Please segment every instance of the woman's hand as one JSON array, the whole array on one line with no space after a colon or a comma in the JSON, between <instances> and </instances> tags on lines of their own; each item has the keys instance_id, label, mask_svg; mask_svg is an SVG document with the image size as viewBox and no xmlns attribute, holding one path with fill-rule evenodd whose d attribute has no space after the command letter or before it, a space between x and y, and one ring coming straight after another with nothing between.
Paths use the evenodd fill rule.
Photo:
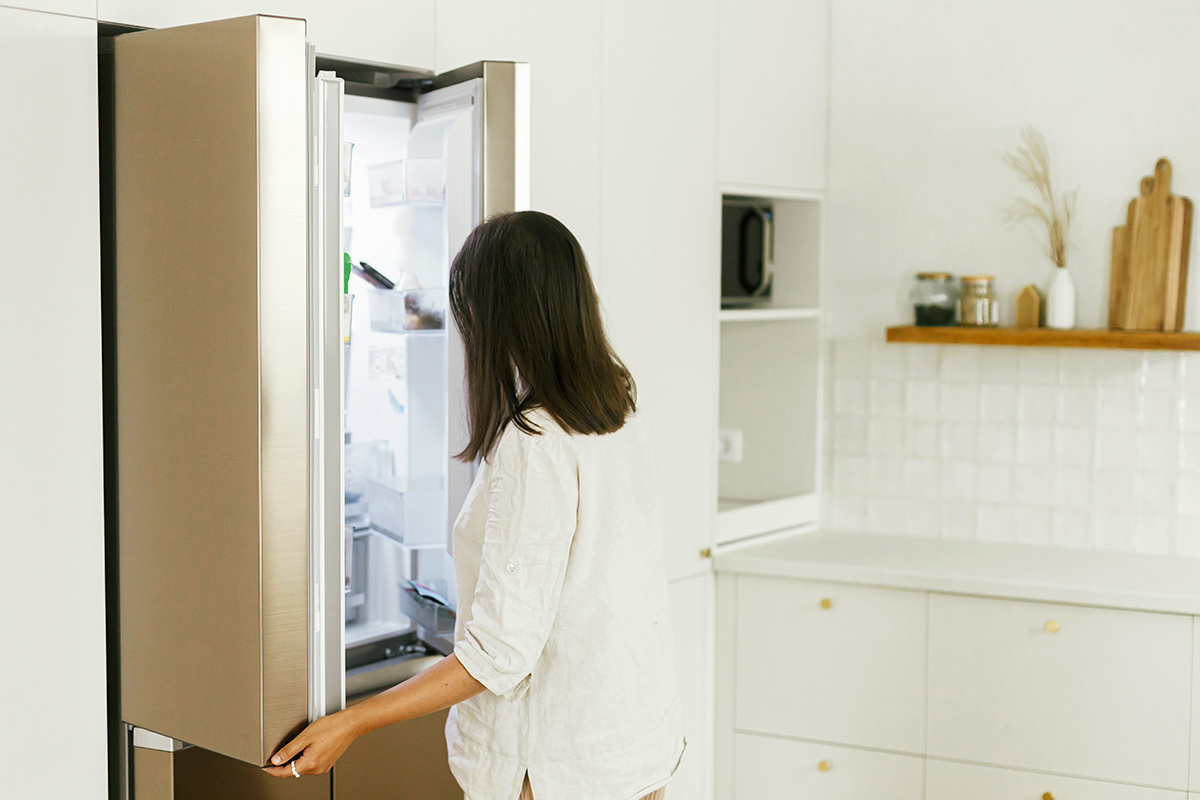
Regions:
<instances>
[{"instance_id":1,"label":"woman's hand","mask_svg":"<svg viewBox=\"0 0 1200 800\"><path fill-rule=\"evenodd\" d=\"M263 768L265 772L276 777L293 778L300 775L326 774L359 734L345 710L319 719L309 725L271 758L271 765ZM288 762L294 760L295 773Z\"/></svg>"}]
</instances>

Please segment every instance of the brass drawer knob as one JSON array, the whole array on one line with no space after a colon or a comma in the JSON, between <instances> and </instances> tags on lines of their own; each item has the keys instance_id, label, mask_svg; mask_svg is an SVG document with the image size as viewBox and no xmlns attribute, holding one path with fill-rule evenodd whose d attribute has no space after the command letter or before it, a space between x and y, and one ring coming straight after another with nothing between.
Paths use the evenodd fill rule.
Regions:
<instances>
[{"instance_id":1,"label":"brass drawer knob","mask_svg":"<svg viewBox=\"0 0 1200 800\"><path fill-rule=\"evenodd\" d=\"M710 558L712 554L710 548L705 548L700 551L700 556L703 558Z\"/></svg>"},{"instance_id":2,"label":"brass drawer knob","mask_svg":"<svg viewBox=\"0 0 1200 800\"><path fill-rule=\"evenodd\" d=\"M832 765L830 761L821 761L818 765L819 771L824 772L828 772L832 769Z\"/></svg>"},{"instance_id":3,"label":"brass drawer knob","mask_svg":"<svg viewBox=\"0 0 1200 800\"><path fill-rule=\"evenodd\" d=\"M1045 623L1044 628L1046 632L1053 634L1059 632L1061 628L1061 626L1059 622L1055 620L1050 620Z\"/></svg>"},{"instance_id":4,"label":"brass drawer knob","mask_svg":"<svg viewBox=\"0 0 1200 800\"><path fill-rule=\"evenodd\" d=\"M819 603L820 608L827 610L832 609L833 601L829 598L822 598Z\"/></svg>"},{"instance_id":5,"label":"brass drawer knob","mask_svg":"<svg viewBox=\"0 0 1200 800\"><path fill-rule=\"evenodd\" d=\"M1042 800L1055 800L1055 795L1051 792L1045 792L1042 796Z\"/></svg>"}]
</instances>

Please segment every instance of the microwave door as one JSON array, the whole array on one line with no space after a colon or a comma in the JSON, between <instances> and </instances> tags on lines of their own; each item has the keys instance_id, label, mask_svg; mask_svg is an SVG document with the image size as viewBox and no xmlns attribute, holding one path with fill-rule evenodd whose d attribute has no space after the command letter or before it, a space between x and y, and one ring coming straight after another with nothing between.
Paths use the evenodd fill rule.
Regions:
<instances>
[{"instance_id":1,"label":"microwave door","mask_svg":"<svg viewBox=\"0 0 1200 800\"><path fill-rule=\"evenodd\" d=\"M345 598L344 482L343 412L344 402L342 319L343 307L343 199L349 165L344 158L344 81L330 72L315 73L315 54L310 44L309 53L312 122L313 134L309 139L314 151L309 162L314 172L310 207L309 340L310 408L311 433L309 457L310 493L309 565L311 586L309 720L343 709L345 702L344 634Z\"/></svg>"},{"instance_id":2,"label":"microwave door","mask_svg":"<svg viewBox=\"0 0 1200 800\"><path fill-rule=\"evenodd\" d=\"M255 16L121 35L114 40L114 199L121 715L128 724L259 766L306 724L310 715L309 656L309 504L310 386L307 339L310 311L308 271L309 117L306 26L303 20Z\"/></svg>"},{"instance_id":3,"label":"microwave door","mask_svg":"<svg viewBox=\"0 0 1200 800\"><path fill-rule=\"evenodd\" d=\"M506 62L479 62L436 76L432 89L419 96L417 122L410 148L426 146L417 134L422 127L442 127L442 154L446 161L446 225L447 269L471 230L484 219L505 212L530 208L529 64ZM438 450L447 479L447 544L452 542L449 532L474 479L476 465L452 458L466 446L468 438L461 338L451 318L447 314L446 391L445 449Z\"/></svg>"}]
</instances>

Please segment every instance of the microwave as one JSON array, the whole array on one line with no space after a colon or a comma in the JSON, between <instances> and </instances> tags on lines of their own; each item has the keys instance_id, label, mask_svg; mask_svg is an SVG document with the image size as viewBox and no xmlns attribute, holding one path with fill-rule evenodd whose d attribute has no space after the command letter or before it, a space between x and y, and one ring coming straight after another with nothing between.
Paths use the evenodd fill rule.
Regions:
<instances>
[{"instance_id":1,"label":"microwave","mask_svg":"<svg viewBox=\"0 0 1200 800\"><path fill-rule=\"evenodd\" d=\"M721 271L721 308L744 308L768 303L771 297L774 263L774 211L771 202L763 199L727 195L722 199Z\"/></svg>"}]
</instances>

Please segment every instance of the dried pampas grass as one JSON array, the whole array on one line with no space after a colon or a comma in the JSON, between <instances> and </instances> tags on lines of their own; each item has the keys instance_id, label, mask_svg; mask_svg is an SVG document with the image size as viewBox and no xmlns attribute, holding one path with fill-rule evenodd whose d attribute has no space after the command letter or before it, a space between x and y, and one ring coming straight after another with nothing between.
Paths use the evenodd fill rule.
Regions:
<instances>
[{"instance_id":1,"label":"dried pampas grass","mask_svg":"<svg viewBox=\"0 0 1200 800\"><path fill-rule=\"evenodd\" d=\"M1014 169L1022 181L1031 185L1039 196L1039 201L1035 202L1024 198L1019 199L1005 215L1005 221L1012 227L1026 220L1040 220L1047 228L1049 241L1046 250L1047 254L1057 267L1066 267L1071 222L1078 190L1067 192L1056 198L1051 181L1048 150L1044 136L1034 128L1028 127L1021 132L1021 144L1015 153L1005 153L1003 157L1005 163Z\"/></svg>"}]
</instances>

